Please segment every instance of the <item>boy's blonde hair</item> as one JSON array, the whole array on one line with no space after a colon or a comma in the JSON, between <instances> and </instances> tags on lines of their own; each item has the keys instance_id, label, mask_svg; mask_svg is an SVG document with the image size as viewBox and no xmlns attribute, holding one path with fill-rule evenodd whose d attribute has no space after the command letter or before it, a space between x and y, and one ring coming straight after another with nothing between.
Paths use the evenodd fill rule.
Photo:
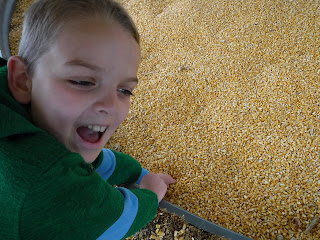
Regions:
<instances>
[{"instance_id":1,"label":"boy's blonde hair","mask_svg":"<svg viewBox=\"0 0 320 240\"><path fill-rule=\"evenodd\" d=\"M29 7L24 16L23 30L19 50L19 54L25 61L27 65L27 72L32 75L33 74L36 62L50 47L65 24L73 20L84 19L101 19L110 22L114 22L119 24L140 44L139 34L135 25L128 13L119 3L113 0L37 0Z\"/></svg>"}]
</instances>

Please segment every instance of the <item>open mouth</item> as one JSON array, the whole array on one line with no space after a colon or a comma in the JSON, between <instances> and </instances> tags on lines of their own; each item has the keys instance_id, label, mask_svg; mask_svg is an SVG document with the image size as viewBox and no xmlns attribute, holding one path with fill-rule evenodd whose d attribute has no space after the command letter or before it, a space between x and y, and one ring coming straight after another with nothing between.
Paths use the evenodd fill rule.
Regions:
<instances>
[{"instance_id":1,"label":"open mouth","mask_svg":"<svg viewBox=\"0 0 320 240\"><path fill-rule=\"evenodd\" d=\"M108 128L105 126L93 125L89 125L87 126L82 126L78 128L77 129L76 131L83 141L91 143L96 143L99 141L106 130Z\"/></svg>"}]
</instances>

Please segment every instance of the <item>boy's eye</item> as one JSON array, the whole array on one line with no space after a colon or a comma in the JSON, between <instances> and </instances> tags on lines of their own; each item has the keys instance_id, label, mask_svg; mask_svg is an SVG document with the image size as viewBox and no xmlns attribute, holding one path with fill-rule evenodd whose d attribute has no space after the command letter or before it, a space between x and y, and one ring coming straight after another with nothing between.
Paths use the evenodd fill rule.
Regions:
<instances>
[{"instance_id":1,"label":"boy's eye","mask_svg":"<svg viewBox=\"0 0 320 240\"><path fill-rule=\"evenodd\" d=\"M128 96L132 96L134 94L132 92L126 89L118 89L118 91L124 95Z\"/></svg>"},{"instance_id":2,"label":"boy's eye","mask_svg":"<svg viewBox=\"0 0 320 240\"><path fill-rule=\"evenodd\" d=\"M72 85L76 85L83 86L83 87L90 86L94 85L94 83L87 81L70 80L69 81Z\"/></svg>"}]
</instances>

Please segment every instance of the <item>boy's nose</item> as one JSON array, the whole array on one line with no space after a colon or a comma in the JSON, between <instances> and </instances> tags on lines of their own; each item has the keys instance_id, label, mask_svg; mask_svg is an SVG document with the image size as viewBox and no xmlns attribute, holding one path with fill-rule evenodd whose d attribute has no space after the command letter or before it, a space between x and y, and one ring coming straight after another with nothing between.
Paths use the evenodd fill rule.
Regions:
<instances>
[{"instance_id":1,"label":"boy's nose","mask_svg":"<svg viewBox=\"0 0 320 240\"><path fill-rule=\"evenodd\" d=\"M117 92L115 91L113 92L106 92L102 93L100 97L97 100L95 104L95 109L98 113L113 114L114 111L117 107Z\"/></svg>"}]
</instances>

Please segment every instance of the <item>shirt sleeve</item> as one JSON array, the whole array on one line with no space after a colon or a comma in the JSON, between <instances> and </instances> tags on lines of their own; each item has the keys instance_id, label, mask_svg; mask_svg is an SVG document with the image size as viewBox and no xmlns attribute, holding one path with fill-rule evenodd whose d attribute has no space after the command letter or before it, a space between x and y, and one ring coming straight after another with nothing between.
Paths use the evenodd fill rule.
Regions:
<instances>
[{"instance_id":1,"label":"shirt sleeve","mask_svg":"<svg viewBox=\"0 0 320 240\"><path fill-rule=\"evenodd\" d=\"M75 239L84 240L97 239L101 240L108 239L121 239L137 232L153 219L157 211L158 203L156 194L149 190L145 189L138 189L130 190L123 188L115 188L106 181L90 166L84 162L80 155L72 153L62 158L54 166L50 166L32 188L25 201L21 214L20 233L22 239Z\"/></svg>"},{"instance_id":2,"label":"shirt sleeve","mask_svg":"<svg viewBox=\"0 0 320 240\"><path fill-rule=\"evenodd\" d=\"M130 156L126 154L118 152L113 151L108 149L102 149L102 160L100 164L96 169L96 172L98 172L104 180L108 181L112 185L117 185L127 183L131 183L135 182L135 183L139 184L144 175L148 174L148 170L141 167L140 163Z\"/></svg>"}]
</instances>

